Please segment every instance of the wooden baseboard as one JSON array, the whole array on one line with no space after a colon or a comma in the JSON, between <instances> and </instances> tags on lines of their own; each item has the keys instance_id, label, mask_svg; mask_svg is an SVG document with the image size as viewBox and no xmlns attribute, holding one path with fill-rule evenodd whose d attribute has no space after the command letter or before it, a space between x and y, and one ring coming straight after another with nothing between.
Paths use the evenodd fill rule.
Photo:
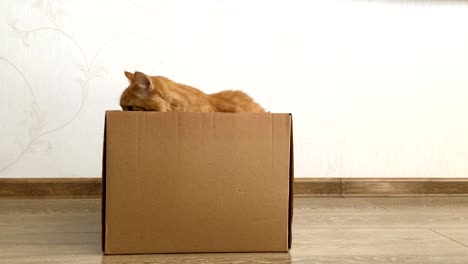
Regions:
<instances>
[{"instance_id":1,"label":"wooden baseboard","mask_svg":"<svg viewBox=\"0 0 468 264\"><path fill-rule=\"evenodd\" d=\"M445 179L441 178L325 178L295 178L294 194L298 197L387 197L410 196L468 196L468 178ZM102 193L102 182L101 178L0 178L0 198L99 198Z\"/></svg>"},{"instance_id":2,"label":"wooden baseboard","mask_svg":"<svg viewBox=\"0 0 468 264\"><path fill-rule=\"evenodd\" d=\"M351 197L387 197L416 196L468 196L468 178L295 178L295 188L297 196L306 196Z\"/></svg>"},{"instance_id":3,"label":"wooden baseboard","mask_svg":"<svg viewBox=\"0 0 468 264\"><path fill-rule=\"evenodd\" d=\"M101 197L102 190L102 182L101 178L0 178L0 198L97 198Z\"/></svg>"},{"instance_id":4,"label":"wooden baseboard","mask_svg":"<svg viewBox=\"0 0 468 264\"><path fill-rule=\"evenodd\" d=\"M341 197L341 178L295 178L294 183L294 196L305 196L309 197L311 196L318 197L316 196L325 197Z\"/></svg>"},{"instance_id":5,"label":"wooden baseboard","mask_svg":"<svg viewBox=\"0 0 468 264\"><path fill-rule=\"evenodd\" d=\"M388 179L368 178L356 178L354 179L342 179L342 196L347 197L360 197L411 196L468 196L468 178L392 178Z\"/></svg>"}]
</instances>

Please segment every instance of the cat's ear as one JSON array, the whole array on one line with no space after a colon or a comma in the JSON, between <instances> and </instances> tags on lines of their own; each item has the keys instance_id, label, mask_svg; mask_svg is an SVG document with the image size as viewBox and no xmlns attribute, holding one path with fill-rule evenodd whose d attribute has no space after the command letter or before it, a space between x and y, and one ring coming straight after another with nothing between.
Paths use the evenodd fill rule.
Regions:
<instances>
[{"instance_id":1,"label":"cat's ear","mask_svg":"<svg viewBox=\"0 0 468 264\"><path fill-rule=\"evenodd\" d=\"M135 72L134 76L135 80L135 81L138 85L140 87L149 91L153 90L153 87L150 80L149 76L141 72Z\"/></svg>"},{"instance_id":2,"label":"cat's ear","mask_svg":"<svg viewBox=\"0 0 468 264\"><path fill-rule=\"evenodd\" d=\"M134 82L135 81L135 77L133 73L125 71L125 73L124 71L126 77L127 77L130 82Z\"/></svg>"}]
</instances>

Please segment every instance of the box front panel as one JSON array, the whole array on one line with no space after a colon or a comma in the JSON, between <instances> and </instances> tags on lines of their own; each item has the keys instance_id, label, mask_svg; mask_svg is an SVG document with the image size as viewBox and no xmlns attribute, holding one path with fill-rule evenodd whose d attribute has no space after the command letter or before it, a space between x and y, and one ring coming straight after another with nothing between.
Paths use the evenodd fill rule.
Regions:
<instances>
[{"instance_id":1,"label":"box front panel","mask_svg":"<svg viewBox=\"0 0 468 264\"><path fill-rule=\"evenodd\" d=\"M210 252L228 252L283 251L287 250L288 231L289 151L290 116L286 114L247 114L191 113L121 112L108 112L107 123L106 236L106 253Z\"/></svg>"}]
</instances>

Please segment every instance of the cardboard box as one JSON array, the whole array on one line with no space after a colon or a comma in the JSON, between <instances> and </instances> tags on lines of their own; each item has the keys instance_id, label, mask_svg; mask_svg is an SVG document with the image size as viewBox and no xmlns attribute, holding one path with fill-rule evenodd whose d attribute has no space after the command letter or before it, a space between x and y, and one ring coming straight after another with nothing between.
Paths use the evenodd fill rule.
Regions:
<instances>
[{"instance_id":1,"label":"cardboard box","mask_svg":"<svg viewBox=\"0 0 468 264\"><path fill-rule=\"evenodd\" d=\"M292 119L291 114L251 113L220 113L134 112L106 111L103 168L103 250L105 254L168 253L209 252L287 252L291 245L292 197L293 168Z\"/></svg>"}]
</instances>

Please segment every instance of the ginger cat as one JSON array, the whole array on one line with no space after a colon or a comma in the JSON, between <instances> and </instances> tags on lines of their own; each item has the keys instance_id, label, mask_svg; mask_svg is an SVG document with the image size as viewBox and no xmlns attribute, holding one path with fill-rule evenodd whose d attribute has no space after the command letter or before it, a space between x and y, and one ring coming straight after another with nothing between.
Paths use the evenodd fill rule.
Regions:
<instances>
[{"instance_id":1,"label":"ginger cat","mask_svg":"<svg viewBox=\"0 0 468 264\"><path fill-rule=\"evenodd\" d=\"M125 71L125 76L129 79L130 84L123 93L120 100L120 105L124 111L155 111L166 112L170 111L185 112L264 112L266 111L249 96L241 91L229 90L211 94L206 94L197 89L187 85L177 83L167 78L160 76L149 76L140 72L131 73Z\"/></svg>"}]
</instances>

